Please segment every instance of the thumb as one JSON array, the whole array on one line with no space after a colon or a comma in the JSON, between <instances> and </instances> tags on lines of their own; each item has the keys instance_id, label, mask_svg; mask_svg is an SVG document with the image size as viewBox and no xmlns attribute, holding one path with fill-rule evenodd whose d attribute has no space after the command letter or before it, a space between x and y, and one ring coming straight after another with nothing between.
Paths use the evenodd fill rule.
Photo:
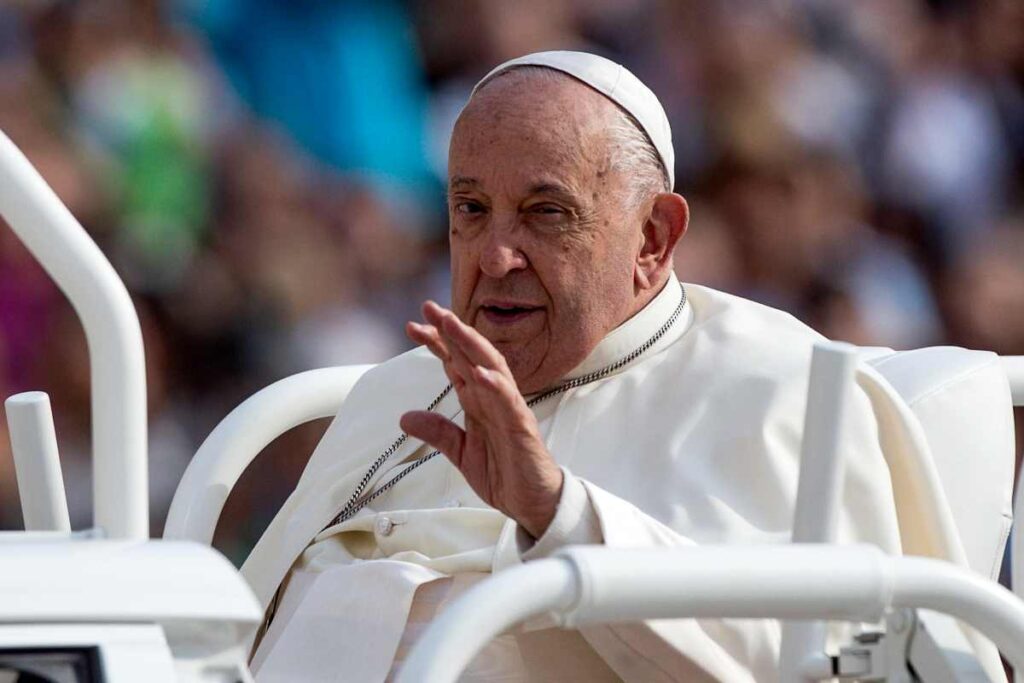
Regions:
<instances>
[{"instance_id":1,"label":"thumb","mask_svg":"<svg viewBox=\"0 0 1024 683\"><path fill-rule=\"evenodd\" d=\"M427 411L412 411L403 414L400 420L401 429L411 437L422 440L448 457L456 467L460 467L465 439L465 432L452 421L441 415Z\"/></svg>"}]
</instances>

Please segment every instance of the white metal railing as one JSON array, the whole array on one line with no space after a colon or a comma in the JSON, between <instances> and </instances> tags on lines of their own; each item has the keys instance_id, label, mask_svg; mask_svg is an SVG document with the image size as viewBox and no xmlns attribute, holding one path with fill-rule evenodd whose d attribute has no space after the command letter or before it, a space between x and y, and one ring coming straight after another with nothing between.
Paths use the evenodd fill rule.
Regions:
<instances>
[{"instance_id":1,"label":"white metal railing","mask_svg":"<svg viewBox=\"0 0 1024 683\"><path fill-rule=\"evenodd\" d=\"M398 676L399 683L453 681L489 640L527 618L548 613L563 627L658 618L742 618L843 620L853 622L878 622L892 608L924 608L948 614L975 627L994 642L1013 665L1024 669L1024 605L1000 585L945 562L926 558L887 556L874 546L836 546L811 544L767 547L705 546L654 549L568 548L551 559L530 562L502 572L472 587L440 614L415 645Z\"/></svg>"},{"instance_id":2,"label":"white metal railing","mask_svg":"<svg viewBox=\"0 0 1024 683\"><path fill-rule=\"evenodd\" d=\"M210 545L216 525L228 495L247 466L269 443L289 429L314 419L334 416L358 379L372 366L368 365L352 365L307 371L281 380L261 390L243 402L221 421L202 444L190 463L176 491L170 507L163 537L167 539L186 539Z\"/></svg>"},{"instance_id":3,"label":"white metal railing","mask_svg":"<svg viewBox=\"0 0 1024 683\"><path fill-rule=\"evenodd\" d=\"M111 538L148 538L147 418L144 354L139 322L127 290L101 251L31 164L5 134L0 131L0 214L71 302L83 324L88 344L91 379L94 523Z\"/></svg>"}]
</instances>

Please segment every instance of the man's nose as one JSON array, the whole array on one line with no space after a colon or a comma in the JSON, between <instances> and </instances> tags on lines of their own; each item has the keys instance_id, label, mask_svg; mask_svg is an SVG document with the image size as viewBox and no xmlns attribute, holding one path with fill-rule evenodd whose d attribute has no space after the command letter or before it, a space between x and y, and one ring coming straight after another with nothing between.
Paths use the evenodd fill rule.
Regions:
<instances>
[{"instance_id":1,"label":"man's nose","mask_svg":"<svg viewBox=\"0 0 1024 683\"><path fill-rule=\"evenodd\" d=\"M491 278L500 278L515 270L527 268L528 261L525 255L516 243L515 236L506 231L496 231L487 236L486 241L483 246L479 261L482 272Z\"/></svg>"}]
</instances>

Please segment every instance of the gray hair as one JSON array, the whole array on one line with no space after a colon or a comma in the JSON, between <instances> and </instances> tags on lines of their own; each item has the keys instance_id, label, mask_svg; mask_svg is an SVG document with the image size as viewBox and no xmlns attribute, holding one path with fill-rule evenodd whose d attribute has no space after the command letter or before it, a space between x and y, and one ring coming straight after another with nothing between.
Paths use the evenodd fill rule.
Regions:
<instances>
[{"instance_id":1,"label":"gray hair","mask_svg":"<svg viewBox=\"0 0 1024 683\"><path fill-rule=\"evenodd\" d=\"M636 209L641 203L655 194L672 191L664 165L652 142L632 115L617 105L615 119L607 130L608 140L615 150L612 156L612 166L631 179L631 206Z\"/></svg>"},{"instance_id":2,"label":"gray hair","mask_svg":"<svg viewBox=\"0 0 1024 683\"><path fill-rule=\"evenodd\" d=\"M610 166L630 179L630 207L635 208L655 194L672 191L664 165L650 138L633 116L612 100L607 100L615 106L614 120L606 130L608 142L613 149ZM551 82L567 78L575 80L572 76L548 67L533 65L515 66L496 75L484 85L513 72L526 73Z\"/></svg>"}]
</instances>

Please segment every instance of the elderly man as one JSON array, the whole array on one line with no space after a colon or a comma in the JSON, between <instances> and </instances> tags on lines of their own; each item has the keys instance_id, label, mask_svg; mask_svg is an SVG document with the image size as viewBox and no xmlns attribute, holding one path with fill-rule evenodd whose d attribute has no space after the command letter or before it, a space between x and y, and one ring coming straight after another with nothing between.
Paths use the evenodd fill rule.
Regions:
<instances>
[{"instance_id":1,"label":"elderly man","mask_svg":"<svg viewBox=\"0 0 1024 683\"><path fill-rule=\"evenodd\" d=\"M811 347L820 336L784 313L698 286L679 284L673 273L672 252L687 229L688 205L672 188L673 155L667 118L654 95L625 69L592 54L553 52L527 56L500 66L479 83L454 129L448 164L453 310L426 302L421 323L409 323L407 333L421 347L379 366L359 381L314 454L300 482L242 570L269 611L252 660L259 681L339 680L380 681L392 675L424 626L467 585L507 566L540 557L571 542L643 547L698 543L767 543L788 541L794 504L800 435ZM563 631L535 622L497 639L473 661L463 680L759 680L776 678L780 628L774 622L730 620L661 620ZM842 540L872 542L895 552L900 548L890 482L867 399L858 395L844 439L849 460L840 525Z\"/></svg>"}]
</instances>

